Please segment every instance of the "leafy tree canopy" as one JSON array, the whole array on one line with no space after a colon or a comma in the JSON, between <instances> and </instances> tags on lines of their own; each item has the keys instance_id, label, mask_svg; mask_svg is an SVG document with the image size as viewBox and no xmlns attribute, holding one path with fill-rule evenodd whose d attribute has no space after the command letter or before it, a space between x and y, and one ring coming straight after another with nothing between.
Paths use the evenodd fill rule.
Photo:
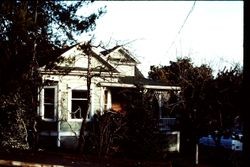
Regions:
<instances>
[{"instance_id":1,"label":"leafy tree canopy","mask_svg":"<svg viewBox=\"0 0 250 167\"><path fill-rule=\"evenodd\" d=\"M69 45L75 46L76 41L73 36L95 29L95 22L104 12L104 8L87 16L80 16L75 13L81 8L85 7L91 2L79 1L69 2L61 1L27 0L1 0L0 3L0 114L1 118L0 123L0 149L8 150L12 148L23 149L29 148L28 141L29 136L28 131L34 127L36 117L37 99L37 89L41 83L41 79L38 71L39 67L45 66L49 67L60 60L59 56L69 48L64 46Z\"/></svg>"},{"instance_id":2,"label":"leafy tree canopy","mask_svg":"<svg viewBox=\"0 0 250 167\"><path fill-rule=\"evenodd\" d=\"M182 112L184 130L189 124L190 126L189 132L192 129L197 129L196 131L198 134L210 131L218 130L222 131L226 129L230 129L235 126L235 118L240 115L241 107L242 91L241 93L243 75L240 67L236 65L235 67L228 70L224 69L218 73L217 77L213 77L211 68L204 64L200 66L194 66L190 58L178 58L176 62L171 61L169 66L152 66L148 77L152 79L164 81L168 84L173 85L178 85L182 87L181 97L183 102L179 107Z\"/></svg>"},{"instance_id":3,"label":"leafy tree canopy","mask_svg":"<svg viewBox=\"0 0 250 167\"><path fill-rule=\"evenodd\" d=\"M82 16L76 15L77 10L88 3L83 1L67 2L60 1L26 0L14 0L12 1L4 0L0 2L0 55L0 77L1 83L0 88L0 92L9 88L11 83L29 78L31 73L39 67L50 64L58 60L58 56L64 51L63 47L66 45L72 45L76 43L73 36L95 29L95 20L105 11L101 9L95 13L93 13L88 16Z\"/></svg>"}]
</instances>

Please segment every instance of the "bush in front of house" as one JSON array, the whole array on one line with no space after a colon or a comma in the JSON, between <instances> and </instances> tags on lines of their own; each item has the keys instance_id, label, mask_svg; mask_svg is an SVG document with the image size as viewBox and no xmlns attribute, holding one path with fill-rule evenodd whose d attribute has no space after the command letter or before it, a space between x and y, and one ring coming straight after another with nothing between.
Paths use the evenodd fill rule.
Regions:
<instances>
[{"instance_id":1,"label":"bush in front of house","mask_svg":"<svg viewBox=\"0 0 250 167\"><path fill-rule=\"evenodd\" d=\"M157 114L154 113L152 96L146 94L142 94L141 91L136 91L132 90L122 95L126 96L129 105L126 105L124 112L106 111L103 115L96 114L88 125L87 130L88 131L86 139L85 147L85 151L89 153L96 154L103 156L116 156L129 158L142 159L161 159L166 157L166 152L163 151L167 149L167 142L166 136L159 132ZM147 103L144 103L146 99Z\"/></svg>"},{"instance_id":2,"label":"bush in front of house","mask_svg":"<svg viewBox=\"0 0 250 167\"><path fill-rule=\"evenodd\" d=\"M126 139L126 120L125 122L126 117L123 114L115 112L110 111L106 111L105 113L101 115L98 113L93 116L92 120L88 123L86 128L87 134L85 138L85 149L84 147L85 153L96 154L94 155L105 156L110 156L117 155L122 152L121 144L124 139L125 137Z\"/></svg>"},{"instance_id":3,"label":"bush in front of house","mask_svg":"<svg viewBox=\"0 0 250 167\"><path fill-rule=\"evenodd\" d=\"M1 95L0 106L0 119L1 117L0 124L0 150L3 151L9 151L16 150L14 151L21 150L25 150L29 149L28 138L28 134L25 117L24 118L25 111L23 107L25 105L18 103L20 104L15 103L18 101L22 101L20 100L18 95L12 96L13 97Z\"/></svg>"}]
</instances>

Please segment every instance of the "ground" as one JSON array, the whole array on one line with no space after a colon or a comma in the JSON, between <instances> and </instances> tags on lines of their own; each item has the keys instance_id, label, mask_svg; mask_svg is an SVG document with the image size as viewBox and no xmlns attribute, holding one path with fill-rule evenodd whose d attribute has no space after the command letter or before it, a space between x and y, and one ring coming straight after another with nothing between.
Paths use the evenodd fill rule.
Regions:
<instances>
[{"instance_id":1,"label":"ground","mask_svg":"<svg viewBox=\"0 0 250 167\"><path fill-rule=\"evenodd\" d=\"M116 166L123 167L150 167L154 166L159 167L166 167L170 166L170 161L156 161L140 160L136 160L116 158L99 158L95 156L83 155L74 154L66 153L53 152L49 152L45 151L47 152L37 152L29 153L25 152L19 153L4 153L6 154L1 153L0 156L0 167L1 165L10 166L37 166L35 167L42 166L67 166L72 167L76 166L87 167L118 167ZM14 160L14 165L13 163Z\"/></svg>"},{"instance_id":2,"label":"ground","mask_svg":"<svg viewBox=\"0 0 250 167\"><path fill-rule=\"evenodd\" d=\"M71 153L46 151L38 151L34 152L27 152L5 153L0 153L0 166L13 166L36 167L60 167L64 166L69 167L73 167L77 166L82 167L190 167L195 166L193 157L189 155L175 154L177 155L172 156L167 160L140 160L121 158L101 158L96 156L75 154ZM234 152L230 152L223 150L211 149L205 148L201 148L199 161L199 165L196 167L219 167L223 166L232 167L239 165L239 158L240 154Z\"/></svg>"}]
</instances>

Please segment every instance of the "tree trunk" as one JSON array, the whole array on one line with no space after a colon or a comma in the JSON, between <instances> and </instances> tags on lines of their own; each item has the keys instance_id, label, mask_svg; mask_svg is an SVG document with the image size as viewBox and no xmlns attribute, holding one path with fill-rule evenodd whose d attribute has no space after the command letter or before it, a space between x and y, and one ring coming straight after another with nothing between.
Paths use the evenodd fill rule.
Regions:
<instances>
[{"instance_id":1,"label":"tree trunk","mask_svg":"<svg viewBox=\"0 0 250 167\"><path fill-rule=\"evenodd\" d=\"M91 77L92 79L91 72L91 54L90 56L91 52L88 50L90 49L88 45L87 48L85 51L85 52L87 55L88 59L87 76L86 75L87 79L87 97L88 105L87 109L88 108L86 113L84 113L82 120L82 121L79 137L78 143L78 147L77 148L80 153L83 153L84 149L85 141L85 136L84 134L86 126L86 121L89 113L91 109Z\"/></svg>"}]
</instances>

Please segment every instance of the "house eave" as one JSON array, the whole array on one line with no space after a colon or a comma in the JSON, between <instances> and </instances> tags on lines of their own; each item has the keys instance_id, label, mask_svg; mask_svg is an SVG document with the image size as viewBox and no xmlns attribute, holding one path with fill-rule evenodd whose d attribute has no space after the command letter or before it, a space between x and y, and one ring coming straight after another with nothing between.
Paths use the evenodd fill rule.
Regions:
<instances>
[{"instance_id":1,"label":"house eave","mask_svg":"<svg viewBox=\"0 0 250 167\"><path fill-rule=\"evenodd\" d=\"M136 86L132 84L119 83L109 82L100 82L98 85L102 87L114 87L129 88L136 88Z\"/></svg>"},{"instance_id":2,"label":"house eave","mask_svg":"<svg viewBox=\"0 0 250 167\"><path fill-rule=\"evenodd\" d=\"M87 71L85 70L71 70L67 72L68 71L62 70L40 70L40 73L44 75L60 75L64 76L62 75L75 76L87 76ZM91 74L93 76L104 76L111 77L109 76L115 77L119 76L119 73L118 72L102 71L92 71Z\"/></svg>"},{"instance_id":3,"label":"house eave","mask_svg":"<svg viewBox=\"0 0 250 167\"><path fill-rule=\"evenodd\" d=\"M137 86L133 84L118 83L108 82L101 82L100 81L99 86L104 87L114 87L129 88L136 88ZM182 89L178 86L171 86L155 85L142 85L143 88L147 89L162 90L180 90Z\"/></svg>"},{"instance_id":4,"label":"house eave","mask_svg":"<svg viewBox=\"0 0 250 167\"><path fill-rule=\"evenodd\" d=\"M181 90L181 87L177 86L169 86L155 85L144 85L143 87L147 89L152 89L167 90L178 90L176 91Z\"/></svg>"}]
</instances>

